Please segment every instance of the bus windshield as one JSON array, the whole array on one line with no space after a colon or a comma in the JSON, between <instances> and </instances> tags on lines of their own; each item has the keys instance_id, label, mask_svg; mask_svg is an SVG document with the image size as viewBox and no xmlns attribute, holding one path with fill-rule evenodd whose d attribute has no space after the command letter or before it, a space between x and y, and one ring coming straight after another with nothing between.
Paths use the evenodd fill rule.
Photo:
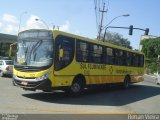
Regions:
<instances>
[{"instance_id":1,"label":"bus windshield","mask_svg":"<svg viewBox=\"0 0 160 120\"><path fill-rule=\"evenodd\" d=\"M17 50L17 55L15 63L15 65L19 65L36 66L46 66L52 64L53 58L53 41L52 39L48 40L49 39L45 40L46 39L42 40L33 40L27 39L23 39L18 41Z\"/></svg>"}]
</instances>

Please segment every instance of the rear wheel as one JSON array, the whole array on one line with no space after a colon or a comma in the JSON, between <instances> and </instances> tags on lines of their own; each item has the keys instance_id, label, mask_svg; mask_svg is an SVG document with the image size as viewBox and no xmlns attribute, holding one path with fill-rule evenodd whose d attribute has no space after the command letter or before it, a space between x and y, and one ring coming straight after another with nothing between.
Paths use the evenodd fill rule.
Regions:
<instances>
[{"instance_id":1,"label":"rear wheel","mask_svg":"<svg viewBox=\"0 0 160 120\"><path fill-rule=\"evenodd\" d=\"M123 83L123 88L127 89L128 88L130 87L130 77L128 76L126 76Z\"/></svg>"}]
</instances>

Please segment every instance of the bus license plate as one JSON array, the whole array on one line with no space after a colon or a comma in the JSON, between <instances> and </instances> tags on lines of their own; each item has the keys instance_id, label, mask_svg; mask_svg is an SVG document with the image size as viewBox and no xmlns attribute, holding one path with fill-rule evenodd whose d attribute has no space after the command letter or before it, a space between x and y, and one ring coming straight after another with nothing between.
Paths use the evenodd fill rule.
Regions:
<instances>
[{"instance_id":1,"label":"bus license plate","mask_svg":"<svg viewBox=\"0 0 160 120\"><path fill-rule=\"evenodd\" d=\"M27 85L28 83L24 81L22 81L21 84L23 85Z\"/></svg>"}]
</instances>

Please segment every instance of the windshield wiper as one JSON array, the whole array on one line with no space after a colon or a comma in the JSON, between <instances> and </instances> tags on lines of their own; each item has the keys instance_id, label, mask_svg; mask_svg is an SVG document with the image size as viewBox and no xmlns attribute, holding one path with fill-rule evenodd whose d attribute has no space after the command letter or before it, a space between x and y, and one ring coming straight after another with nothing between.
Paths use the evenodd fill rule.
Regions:
<instances>
[{"instance_id":1,"label":"windshield wiper","mask_svg":"<svg viewBox=\"0 0 160 120\"><path fill-rule=\"evenodd\" d=\"M34 46L33 44L32 48L30 52L30 56L29 60L31 60L31 57L32 53L36 53L35 52L39 47L42 43L42 40L38 41Z\"/></svg>"},{"instance_id":2,"label":"windshield wiper","mask_svg":"<svg viewBox=\"0 0 160 120\"><path fill-rule=\"evenodd\" d=\"M33 47L32 46L31 53L33 52L34 53L39 47L42 43L42 40L38 41Z\"/></svg>"}]
</instances>

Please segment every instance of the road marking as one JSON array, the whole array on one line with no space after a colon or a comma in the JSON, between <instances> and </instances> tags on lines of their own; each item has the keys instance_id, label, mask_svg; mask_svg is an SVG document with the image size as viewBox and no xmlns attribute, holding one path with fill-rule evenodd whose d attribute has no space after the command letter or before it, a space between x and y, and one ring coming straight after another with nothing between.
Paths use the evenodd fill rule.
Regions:
<instances>
[{"instance_id":1,"label":"road marking","mask_svg":"<svg viewBox=\"0 0 160 120\"><path fill-rule=\"evenodd\" d=\"M56 113L60 113L58 112L62 113L75 114L136 114L136 112L126 111L114 111L110 112L98 111L83 111L85 110L81 111L77 111L73 110L75 111L71 110L61 110L47 109L35 109L27 108L24 110L29 110L41 112Z\"/></svg>"},{"instance_id":2,"label":"road marking","mask_svg":"<svg viewBox=\"0 0 160 120\"><path fill-rule=\"evenodd\" d=\"M21 110L19 111L23 113L24 112L25 112L25 110L33 113L34 112L39 112L50 113L54 114L52 113L59 114L63 114L61 113L66 114L138 114L136 112L132 111L107 111L109 112L105 111L107 112L103 111L96 111L82 110L62 110L48 109L43 109L29 108L19 108L15 107L17 108L13 107L7 107L7 109ZM24 111L22 111L23 109Z\"/></svg>"}]
</instances>

